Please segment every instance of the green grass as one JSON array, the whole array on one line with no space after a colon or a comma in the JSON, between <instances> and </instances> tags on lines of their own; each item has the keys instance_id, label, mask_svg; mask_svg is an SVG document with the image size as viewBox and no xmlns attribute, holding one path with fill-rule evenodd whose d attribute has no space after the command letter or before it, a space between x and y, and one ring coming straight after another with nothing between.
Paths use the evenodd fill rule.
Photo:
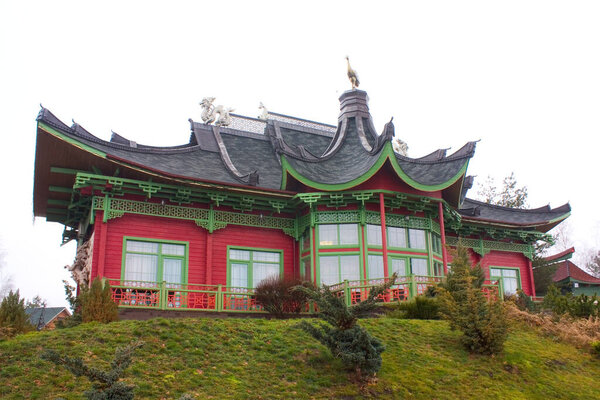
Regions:
<instances>
[{"instance_id":1,"label":"green grass","mask_svg":"<svg viewBox=\"0 0 600 400\"><path fill-rule=\"evenodd\" d=\"M383 365L376 383L361 389L350 383L341 363L330 356L327 350L302 331L294 327L295 320L231 319L205 319L125 321L103 325L92 323L69 329L25 334L0 344L0 399L52 399L58 397L81 399L81 393L91 385L85 378L74 378L69 372L39 358L39 354L47 347L69 355L82 357L92 365L107 367L116 348L136 339L145 340L145 346L137 351L132 364L125 373L125 380L136 385L136 398L161 399L176 399L184 393L194 394L199 399L328 399L332 398L451 399L590 399L600 398L600 361L585 352L540 336L530 328L516 327L512 329L503 354L495 357L473 356L462 349L459 343L459 333L450 331L446 322L380 318L360 321L362 325L386 344L387 348L383 355Z\"/></svg>"}]
</instances>

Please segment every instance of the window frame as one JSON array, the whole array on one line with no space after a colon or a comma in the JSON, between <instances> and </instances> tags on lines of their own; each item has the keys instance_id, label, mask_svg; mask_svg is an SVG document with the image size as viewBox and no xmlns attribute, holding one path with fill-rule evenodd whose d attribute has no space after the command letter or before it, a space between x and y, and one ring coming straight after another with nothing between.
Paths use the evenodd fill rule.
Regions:
<instances>
[{"instance_id":1,"label":"window frame","mask_svg":"<svg viewBox=\"0 0 600 400\"><path fill-rule=\"evenodd\" d=\"M231 277L232 270L231 263L240 264L244 263L248 266L247 271L247 281L249 285L253 285L253 276L254 270L253 263L279 264L279 276L284 277L284 250L282 249L262 248L228 245L226 249L227 271L227 287L231 288L232 275ZM266 261L257 261L253 260L253 252L279 253L279 261L278 263ZM250 251L250 260L236 260L230 258L230 250ZM245 288L253 291L256 288L252 286Z\"/></svg>"},{"instance_id":2,"label":"window frame","mask_svg":"<svg viewBox=\"0 0 600 400\"><path fill-rule=\"evenodd\" d=\"M162 239L127 236L124 236L122 246L122 256L121 281L125 281L126 265L127 254L154 255L158 256L157 266L157 280L153 282L151 281L138 281L141 282L149 282L159 284L164 281L164 259L175 259L182 260L181 283L171 282L166 282L170 284L182 284L184 285L188 283L189 248L189 242L185 241L168 240ZM152 253L132 251L127 251L127 241L138 242L143 242L154 243L159 245L158 253ZM184 255L180 256L176 255L162 254L162 244L180 245L184 245ZM162 279L158 279L159 275Z\"/></svg>"},{"instance_id":3,"label":"window frame","mask_svg":"<svg viewBox=\"0 0 600 400\"><path fill-rule=\"evenodd\" d=\"M359 223L324 223L316 225L316 244L319 249L324 248L330 249L333 248L347 249L348 248L358 248L361 243L361 231ZM337 244L321 244L321 226L325 225L336 226ZM350 225L356 227L356 243L350 244L341 244L340 225Z\"/></svg>"},{"instance_id":4,"label":"window frame","mask_svg":"<svg viewBox=\"0 0 600 400\"><path fill-rule=\"evenodd\" d=\"M430 273L430 267L429 258L426 256L417 256L413 254L388 254L388 273L390 277L393 274L392 262L393 259L400 259L404 260L405 264L405 275L401 275L406 277L413 276L424 276L422 275L417 275L413 273L412 266L412 259L418 259L426 261L427 269L427 276L432 276Z\"/></svg>"},{"instance_id":5,"label":"window frame","mask_svg":"<svg viewBox=\"0 0 600 400\"><path fill-rule=\"evenodd\" d=\"M512 295L517 293L517 290L522 290L522 284L521 279L520 268L516 267L500 266L493 266L491 265L488 267L489 271L489 277L490 281L498 280L500 286L500 290L503 295ZM504 276L500 276L492 275L492 269L507 270L512 270L516 271L517 286L515 293L505 293L504 288ZM511 276L506 278L512 278Z\"/></svg>"},{"instance_id":6,"label":"window frame","mask_svg":"<svg viewBox=\"0 0 600 400\"><path fill-rule=\"evenodd\" d=\"M321 257L334 257L334 256L338 258L338 278L341 279L341 264L340 257L345 256L355 256L358 258L358 262L359 276L358 280L364 280L363 261L360 252L322 252L317 255L317 262L318 264L316 281L318 286L320 286L323 284L321 280ZM341 280L332 284L337 284L343 282L343 280Z\"/></svg>"}]
</instances>

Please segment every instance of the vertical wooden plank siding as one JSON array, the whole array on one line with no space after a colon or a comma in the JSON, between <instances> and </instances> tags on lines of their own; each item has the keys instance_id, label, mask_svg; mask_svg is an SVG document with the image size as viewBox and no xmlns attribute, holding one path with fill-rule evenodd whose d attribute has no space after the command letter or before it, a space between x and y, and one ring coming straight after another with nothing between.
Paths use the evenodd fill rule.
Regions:
<instances>
[{"instance_id":1,"label":"vertical wooden plank siding","mask_svg":"<svg viewBox=\"0 0 600 400\"><path fill-rule=\"evenodd\" d=\"M107 238L108 223L99 218L96 222L100 228L100 242L98 268L97 276L101 278L105 276L105 265L106 261L105 258Z\"/></svg>"},{"instance_id":2,"label":"vertical wooden plank siding","mask_svg":"<svg viewBox=\"0 0 600 400\"><path fill-rule=\"evenodd\" d=\"M439 212L439 217L440 229L442 248L442 254L444 274L446 276L448 272L447 269L448 262L447 261L447 251L446 246L445 229L444 224L443 207L442 202L438 202Z\"/></svg>"},{"instance_id":3,"label":"vertical wooden plank siding","mask_svg":"<svg viewBox=\"0 0 600 400\"><path fill-rule=\"evenodd\" d=\"M206 284L211 285L212 283L212 271L213 267L212 258L213 253L212 238L213 235L211 233L207 233L206 238L206 272L205 274Z\"/></svg>"},{"instance_id":4,"label":"vertical wooden plank siding","mask_svg":"<svg viewBox=\"0 0 600 400\"><path fill-rule=\"evenodd\" d=\"M385 212L384 197L384 193L379 193L381 223L382 239L383 258L384 276L386 279L389 275L388 264L388 251L387 247L386 228Z\"/></svg>"}]
</instances>

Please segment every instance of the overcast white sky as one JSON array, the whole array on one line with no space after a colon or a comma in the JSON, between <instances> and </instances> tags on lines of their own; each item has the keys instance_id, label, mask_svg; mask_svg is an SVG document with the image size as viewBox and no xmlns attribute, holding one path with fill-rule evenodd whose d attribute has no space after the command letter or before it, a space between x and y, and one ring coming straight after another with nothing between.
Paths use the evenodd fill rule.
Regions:
<instances>
[{"instance_id":1,"label":"overcast white sky","mask_svg":"<svg viewBox=\"0 0 600 400\"><path fill-rule=\"evenodd\" d=\"M189 140L189 118L200 120L199 100L209 95L243 115L257 116L260 100L270 111L336 124L341 93L349 88L344 57L348 54L369 97L374 122L379 131L393 115L397 135L409 144L409 156L422 156L438 148L458 149L467 141L481 139L468 172L482 183L489 174L499 180L514 171L519 183L528 187L530 206L572 204L571 239L577 248L600 247L600 216L596 202L600 193L597 167L600 122L600 1L493 1L344 2L304 1L297 3L248 1L207 2L101 1L4 1L0 2L0 110L2 129L0 143L0 248L5 252L4 276L11 275L21 294L29 298L39 293L53 305L65 304L61 280L69 277L63 266L73 261L75 245L60 246L62 226L32 217L32 192L35 143L35 119L41 102L67 124L73 119L94 134L108 141L111 130L144 145L176 145Z\"/></svg>"}]
</instances>

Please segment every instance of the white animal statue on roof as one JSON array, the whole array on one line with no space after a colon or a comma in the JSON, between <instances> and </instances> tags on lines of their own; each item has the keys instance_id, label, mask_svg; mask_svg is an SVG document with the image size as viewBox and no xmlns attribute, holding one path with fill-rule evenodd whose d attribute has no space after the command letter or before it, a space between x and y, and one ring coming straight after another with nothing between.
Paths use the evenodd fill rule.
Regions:
<instances>
[{"instance_id":1,"label":"white animal statue on roof","mask_svg":"<svg viewBox=\"0 0 600 400\"><path fill-rule=\"evenodd\" d=\"M269 114L267 109L262 102L260 102L259 109L260 110L262 110L261 113L258 117L258 119L265 120L265 122L268 118L268 116Z\"/></svg>"},{"instance_id":2,"label":"white animal statue on roof","mask_svg":"<svg viewBox=\"0 0 600 400\"><path fill-rule=\"evenodd\" d=\"M209 124L215 122L215 125L220 126L227 126L231 124L232 120L230 114L235 109L231 108L227 108L221 105L215 106L213 104L215 97L205 97L200 103L202 110L201 117L204 123Z\"/></svg>"}]
</instances>

